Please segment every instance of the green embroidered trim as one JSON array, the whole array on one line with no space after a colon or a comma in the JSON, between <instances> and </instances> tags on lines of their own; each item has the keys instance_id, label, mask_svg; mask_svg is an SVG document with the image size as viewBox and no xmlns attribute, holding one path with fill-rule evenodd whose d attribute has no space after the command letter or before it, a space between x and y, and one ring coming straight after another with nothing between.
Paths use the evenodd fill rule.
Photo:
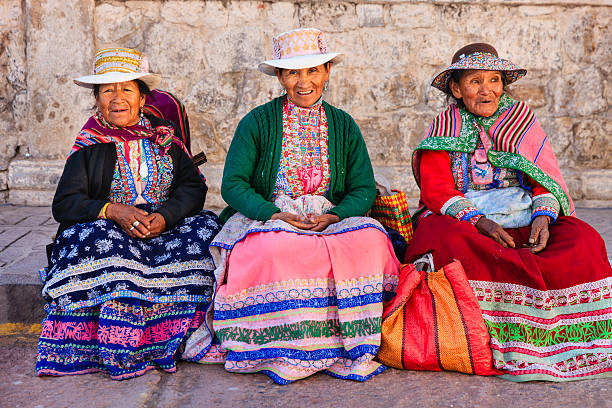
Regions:
<instances>
[{"instance_id":1,"label":"green embroidered trim","mask_svg":"<svg viewBox=\"0 0 612 408\"><path fill-rule=\"evenodd\" d=\"M463 137L460 134L460 137L432 137L425 139L417 146L416 150L438 150L455 151L467 153L471 153L476 149L477 141L475 138Z\"/></svg>"},{"instance_id":2,"label":"green embroidered trim","mask_svg":"<svg viewBox=\"0 0 612 408\"><path fill-rule=\"evenodd\" d=\"M490 150L488 154L489 161L494 165L498 167L503 167L521 171L528 175L545 188L558 200L565 215L570 215L570 202L565 192L560 185L535 165L523 157L517 154Z\"/></svg>"},{"instance_id":3,"label":"green embroidered trim","mask_svg":"<svg viewBox=\"0 0 612 408\"><path fill-rule=\"evenodd\" d=\"M452 204L447 208L445 213L450 216L451 216L460 220L468 213L472 211L477 211L477 209L473 203L467 199L463 198L458 200Z\"/></svg>"},{"instance_id":4,"label":"green embroidered trim","mask_svg":"<svg viewBox=\"0 0 612 408\"><path fill-rule=\"evenodd\" d=\"M568 325L562 325L549 330L540 328L525 324L502 322L498 323L484 320L491 337L497 339L502 345L509 342L514 342L523 343L538 347L548 347L559 344L568 343L579 343L588 342L599 339L612 339L612 320L605 320L590 322L579 323Z\"/></svg>"},{"instance_id":5,"label":"green embroidered trim","mask_svg":"<svg viewBox=\"0 0 612 408\"><path fill-rule=\"evenodd\" d=\"M292 341L313 338L324 338L337 337L348 338L361 337L380 334L382 317L378 317L341 323L337 320L315 321L303 321L258 329L251 329L239 327L222 328L214 333L221 342L228 341L235 341L249 344L262 345L272 342L281 341Z\"/></svg>"},{"instance_id":6,"label":"green embroidered trim","mask_svg":"<svg viewBox=\"0 0 612 408\"><path fill-rule=\"evenodd\" d=\"M554 214L554 218L553 221L556 220L560 210L560 205L558 200L553 196L549 194L542 195L533 197L532 210L532 214L536 214L540 212L549 212Z\"/></svg>"}]
</instances>

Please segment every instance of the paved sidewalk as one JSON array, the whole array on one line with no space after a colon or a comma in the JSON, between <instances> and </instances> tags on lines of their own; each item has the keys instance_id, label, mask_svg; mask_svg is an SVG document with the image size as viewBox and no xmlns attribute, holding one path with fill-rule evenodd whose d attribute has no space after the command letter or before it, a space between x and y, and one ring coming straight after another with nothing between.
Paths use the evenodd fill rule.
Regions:
<instances>
[{"instance_id":1,"label":"paved sidewalk","mask_svg":"<svg viewBox=\"0 0 612 408\"><path fill-rule=\"evenodd\" d=\"M607 379L562 383L535 382L518 384L492 377L488 378L444 372L410 372L390 369L365 383L341 380L319 374L286 386L278 386L262 374L244 375L228 373L219 365L210 366L179 362L177 373L171 374L153 371L132 380L117 382L102 373L60 378L37 378L34 372L38 334L43 313L37 269L46 264L45 246L55 232L56 226L48 207L41 208L0 205L0 356L0 372L3 376L0 386L0 407L143 407L281 407L303 406L344 408L375 407L477 407L508 406L603 407L610 406L611 380ZM597 229L606 241L608 256L612 257L612 209L578 209L579 216Z\"/></svg>"}]
</instances>

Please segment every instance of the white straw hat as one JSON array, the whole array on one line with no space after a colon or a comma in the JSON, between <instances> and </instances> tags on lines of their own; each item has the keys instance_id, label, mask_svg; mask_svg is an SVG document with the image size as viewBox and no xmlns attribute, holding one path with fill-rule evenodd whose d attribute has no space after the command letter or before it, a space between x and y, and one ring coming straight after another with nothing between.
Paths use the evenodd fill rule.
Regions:
<instances>
[{"instance_id":1,"label":"white straw hat","mask_svg":"<svg viewBox=\"0 0 612 408\"><path fill-rule=\"evenodd\" d=\"M282 33L273 38L273 53L274 59L265 61L258 66L259 71L271 76L275 75L275 68L290 69L298 69L314 67L328 62L335 63L339 63L343 58L343 54L339 53L332 53L328 52L324 35L320 30L312 28L301 28Z\"/></svg>"},{"instance_id":2,"label":"white straw hat","mask_svg":"<svg viewBox=\"0 0 612 408\"><path fill-rule=\"evenodd\" d=\"M149 72L149 65L145 54L133 49L125 48L107 48L99 51L94 55L93 75L84 76L74 79L74 83L80 86L91 88L96 84L105 84L123 82L139 79L145 83L150 89L154 89L158 87L161 81L161 75Z\"/></svg>"}]
</instances>

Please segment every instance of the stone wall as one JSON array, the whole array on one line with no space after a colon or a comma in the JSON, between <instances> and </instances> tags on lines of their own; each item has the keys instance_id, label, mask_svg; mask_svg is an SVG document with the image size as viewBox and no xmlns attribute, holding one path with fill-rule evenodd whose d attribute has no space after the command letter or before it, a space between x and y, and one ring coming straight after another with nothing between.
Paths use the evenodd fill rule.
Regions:
<instances>
[{"instance_id":1,"label":"stone wall","mask_svg":"<svg viewBox=\"0 0 612 408\"><path fill-rule=\"evenodd\" d=\"M528 76L512 87L514 95L529 102L550 137L574 198L582 205L610 206L612 195L612 126L610 105L612 98L612 6L608 0L576 1L563 0L471 1L444 0L434 1L190 1L10 0L0 3L0 73L5 80L0 84L0 133L5 142L0 148L0 201L38 205L49 205L66 155L78 130L92 112L93 98L90 92L73 84L72 78L89 73L94 50L111 45L134 47L147 52L154 71L164 74L163 87L184 100L190 117L194 151L205 150L210 162L202 168L209 180L209 205L220 208L219 183L225 154L238 120L254 107L281 93L277 80L257 72L257 63L272 56L271 38L275 33L302 26L314 26L327 32L329 49L346 53L344 62L334 67L326 100L352 114L364 134L375 169L413 197L419 196L410 169L411 152L424 135L433 116L445 106L445 98L428 84L435 73L448 64L454 51L469 42L484 41L494 44L502 56L529 70Z\"/></svg>"}]
</instances>

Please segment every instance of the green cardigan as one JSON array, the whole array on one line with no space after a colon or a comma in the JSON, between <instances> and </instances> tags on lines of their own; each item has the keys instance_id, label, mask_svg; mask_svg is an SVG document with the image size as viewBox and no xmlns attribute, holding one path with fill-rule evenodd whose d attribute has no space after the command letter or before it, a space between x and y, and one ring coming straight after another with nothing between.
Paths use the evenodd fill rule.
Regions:
<instances>
[{"instance_id":1,"label":"green cardigan","mask_svg":"<svg viewBox=\"0 0 612 408\"><path fill-rule=\"evenodd\" d=\"M283 132L283 97L279 97L252 110L239 123L227 154L224 169L221 188L222 197L229 206L224 209L220 216L223 223L237 211L251 219L267 222L275 212L281 211L271 201L276 181L282 148ZM328 124L328 146L330 166L330 186L325 197L336 206L328 212L335 214L341 219L353 216L364 215L370 208L375 198L376 190L372 167L364 140L356 123L347 113L323 102Z\"/></svg>"}]
</instances>

